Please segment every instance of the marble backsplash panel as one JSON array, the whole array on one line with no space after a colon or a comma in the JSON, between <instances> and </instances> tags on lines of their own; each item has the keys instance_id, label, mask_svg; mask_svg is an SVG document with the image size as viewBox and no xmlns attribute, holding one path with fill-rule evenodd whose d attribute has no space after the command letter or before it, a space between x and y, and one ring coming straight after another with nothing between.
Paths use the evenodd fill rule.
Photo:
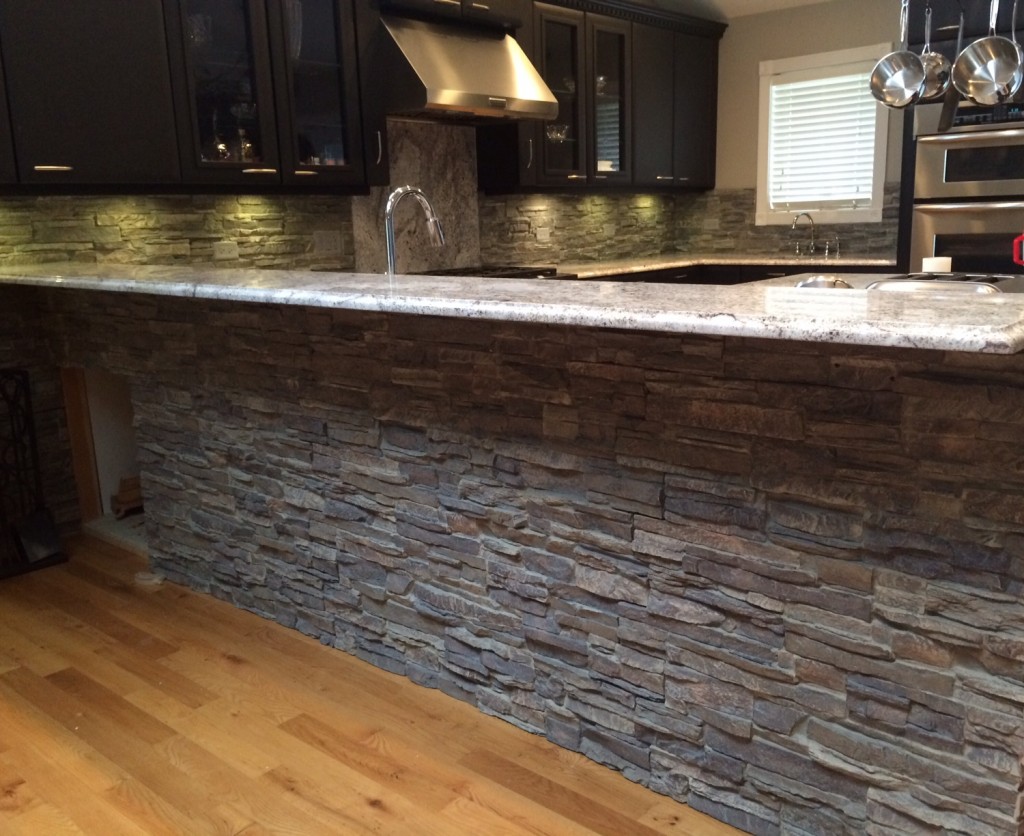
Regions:
<instances>
[{"instance_id":1,"label":"marble backsplash panel","mask_svg":"<svg viewBox=\"0 0 1024 836\"><path fill-rule=\"evenodd\" d=\"M358 272L383 273L386 268L384 210L388 195L394 187L411 185L421 188L440 219L446 238L444 247L434 247L430 242L423 212L414 199L406 198L397 206L395 218L397 270L404 273L423 272L448 267L480 264L480 239L476 163L475 129L469 126L394 119L388 121L390 186L371 188L369 196L352 197L355 267Z\"/></svg>"}]
</instances>

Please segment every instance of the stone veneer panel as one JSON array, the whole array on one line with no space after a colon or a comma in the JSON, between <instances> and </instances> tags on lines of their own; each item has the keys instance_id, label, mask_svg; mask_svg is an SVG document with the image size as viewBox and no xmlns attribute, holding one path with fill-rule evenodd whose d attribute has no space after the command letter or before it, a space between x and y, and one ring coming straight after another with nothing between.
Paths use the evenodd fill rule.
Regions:
<instances>
[{"instance_id":1,"label":"stone veneer panel","mask_svg":"<svg viewBox=\"0 0 1024 836\"><path fill-rule=\"evenodd\" d=\"M346 271L354 269L351 199L347 196L275 195L204 195L42 196L28 197L6 196L0 199L0 265L75 262L130 264L210 263L225 267L298 267L340 263ZM314 233L320 231L338 233L341 252L329 254L314 252ZM236 243L238 258L214 258L214 243Z\"/></svg>"},{"instance_id":2,"label":"stone veneer panel","mask_svg":"<svg viewBox=\"0 0 1024 836\"><path fill-rule=\"evenodd\" d=\"M1024 752L1024 453L1024 356L981 356L632 333L90 293L46 292L55 342L65 360L108 369L132 379L153 564L168 576L295 628L427 686L435 687L614 768L631 778L754 833L1021 832L1021 757Z\"/></svg>"},{"instance_id":3,"label":"stone veneer panel","mask_svg":"<svg viewBox=\"0 0 1024 836\"><path fill-rule=\"evenodd\" d=\"M555 263L604 260L678 253L743 258L794 254L796 243L810 240L805 220L796 232L786 225L755 226L756 193L752 188L693 193L575 195L557 194L480 197L481 251L485 262ZM818 225L819 254L824 255L824 241L838 233L841 255L895 259L898 229L899 183L887 185L882 223L866 224Z\"/></svg>"}]
</instances>

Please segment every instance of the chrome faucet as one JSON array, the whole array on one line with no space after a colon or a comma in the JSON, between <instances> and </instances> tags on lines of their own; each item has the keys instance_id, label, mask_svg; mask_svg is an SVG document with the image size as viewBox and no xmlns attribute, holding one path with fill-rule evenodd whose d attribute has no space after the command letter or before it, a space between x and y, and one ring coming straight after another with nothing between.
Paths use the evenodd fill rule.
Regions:
<instances>
[{"instance_id":1,"label":"chrome faucet","mask_svg":"<svg viewBox=\"0 0 1024 836\"><path fill-rule=\"evenodd\" d=\"M795 230L801 218L805 216L811 225L810 234L810 241L805 254L814 254L816 250L815 237L815 227L814 220L808 212L801 212L795 216L792 224L791 229ZM799 241L796 246L796 254L801 255L802 253Z\"/></svg>"},{"instance_id":2,"label":"chrome faucet","mask_svg":"<svg viewBox=\"0 0 1024 836\"><path fill-rule=\"evenodd\" d=\"M394 224L394 213L401 200L408 195L412 195L420 205L427 219L428 231L432 245L438 248L444 244L444 233L440 222L434 210L421 189L408 185L398 187L392 191L387 200L385 210L385 227L387 266L387 275L394 275L396 271L395 235Z\"/></svg>"}]
</instances>

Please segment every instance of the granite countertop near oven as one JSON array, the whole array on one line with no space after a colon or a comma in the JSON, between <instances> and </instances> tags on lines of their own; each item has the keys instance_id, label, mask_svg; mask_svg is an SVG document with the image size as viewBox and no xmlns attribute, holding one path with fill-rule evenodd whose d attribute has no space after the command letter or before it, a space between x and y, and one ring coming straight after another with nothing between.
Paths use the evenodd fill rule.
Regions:
<instances>
[{"instance_id":1,"label":"granite countertop near oven","mask_svg":"<svg viewBox=\"0 0 1024 836\"><path fill-rule=\"evenodd\" d=\"M554 324L599 328L922 349L1008 354L1024 351L1024 294L965 295L949 293L888 293L857 289L796 288L791 281L768 281L734 285L658 284L607 281L597 282L545 279L500 279L318 272L299 270L216 269L195 266L66 265L7 267L0 271L0 294L10 285L28 285L63 291L91 291L183 297L221 302L297 305L398 314Z\"/></svg>"},{"instance_id":2,"label":"granite countertop near oven","mask_svg":"<svg viewBox=\"0 0 1024 836\"><path fill-rule=\"evenodd\" d=\"M817 268L828 266L831 270L846 271L872 267L891 267L895 273L896 265L895 259L844 256L825 258L824 253L820 256L771 255L725 256L718 254L687 253L598 261L558 263L559 272L575 275L580 279L599 278L609 276L702 265L759 265L793 267L793 273L803 272L810 266Z\"/></svg>"}]
</instances>

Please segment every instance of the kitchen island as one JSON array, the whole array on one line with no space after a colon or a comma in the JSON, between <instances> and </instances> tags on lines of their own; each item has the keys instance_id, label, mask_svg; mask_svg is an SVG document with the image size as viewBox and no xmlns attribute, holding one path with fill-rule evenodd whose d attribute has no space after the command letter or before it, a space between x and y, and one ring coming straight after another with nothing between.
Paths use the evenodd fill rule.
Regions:
<instances>
[{"instance_id":1,"label":"kitchen island","mask_svg":"<svg viewBox=\"0 0 1024 836\"><path fill-rule=\"evenodd\" d=\"M1021 832L1024 737L1024 295L977 297L799 289L788 286L650 286L169 268L63 267L64 273L33 267L0 279L5 353L37 367L75 365L105 369L131 381L152 566L170 578L267 616L508 720L744 829L758 833Z\"/></svg>"}]
</instances>

